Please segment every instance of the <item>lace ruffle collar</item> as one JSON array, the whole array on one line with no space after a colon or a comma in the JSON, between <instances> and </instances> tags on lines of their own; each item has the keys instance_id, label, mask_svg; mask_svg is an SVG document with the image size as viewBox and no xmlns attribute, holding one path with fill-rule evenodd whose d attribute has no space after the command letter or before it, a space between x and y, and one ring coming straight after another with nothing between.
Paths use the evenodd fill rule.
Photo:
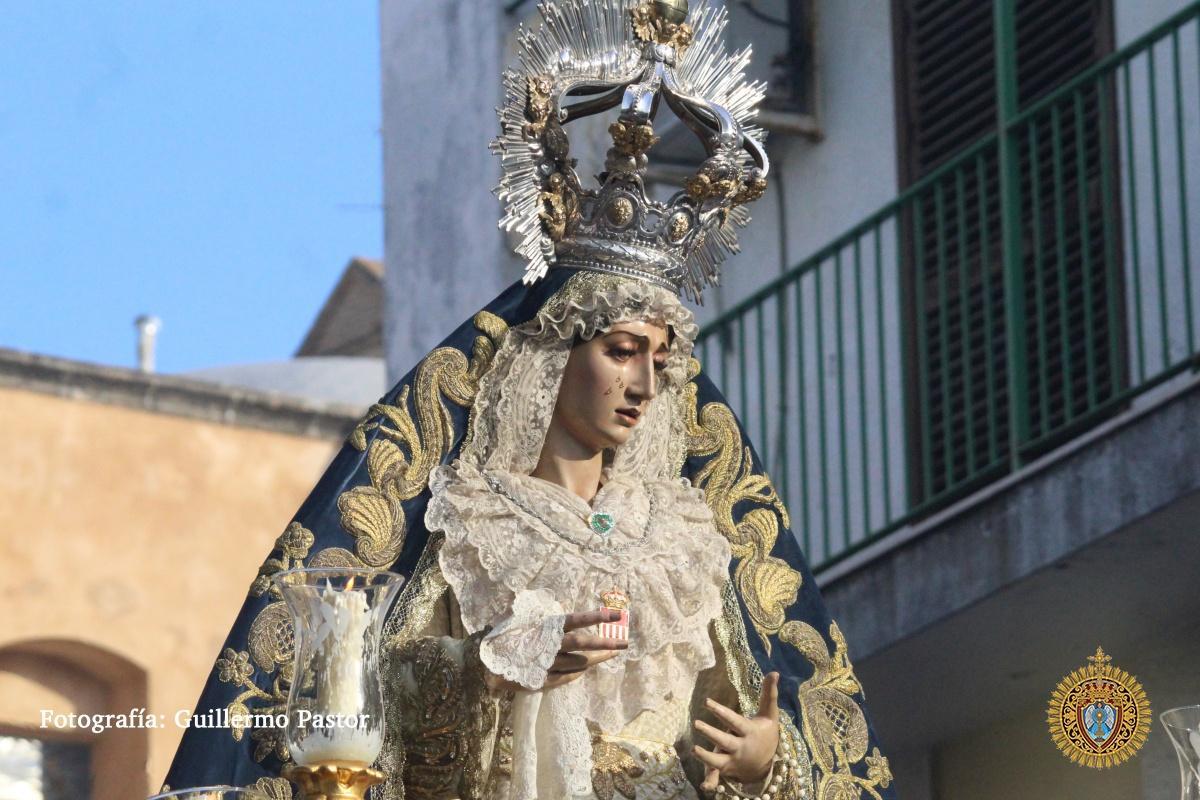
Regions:
<instances>
[{"instance_id":1,"label":"lace ruffle collar","mask_svg":"<svg viewBox=\"0 0 1200 800\"><path fill-rule=\"evenodd\" d=\"M716 530L702 494L685 480L642 481L631 477L611 476L595 499L595 507L620 509L615 526L605 544L587 525L587 503L562 488L531 476L505 472L484 473L465 461L435 469L431 476L432 495L426 515L427 528L446 533L439 555L441 570L458 598L465 627L471 633L507 619L520 592L543 591L567 612L598 609L600 593L616 586L630 597L630 647L625 653L589 670L582 680L588 700L587 717L606 731L618 731L644 709L655 708L669 698L689 695L697 674L715 662L707 624L721 612L720 594L730 557L729 543ZM502 493L489 484L489 478L503 487Z\"/></svg>"}]
</instances>

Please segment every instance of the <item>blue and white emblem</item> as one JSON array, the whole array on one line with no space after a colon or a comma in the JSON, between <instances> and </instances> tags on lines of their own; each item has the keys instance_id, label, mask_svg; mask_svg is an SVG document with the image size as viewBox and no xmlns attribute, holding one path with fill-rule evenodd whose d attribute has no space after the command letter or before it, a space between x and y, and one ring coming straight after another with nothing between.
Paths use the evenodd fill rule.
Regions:
<instances>
[{"instance_id":1,"label":"blue and white emblem","mask_svg":"<svg viewBox=\"0 0 1200 800\"><path fill-rule=\"evenodd\" d=\"M1109 703L1097 700L1083 708L1083 719L1085 730L1096 745L1103 745L1112 735L1116 728L1117 709Z\"/></svg>"}]
</instances>

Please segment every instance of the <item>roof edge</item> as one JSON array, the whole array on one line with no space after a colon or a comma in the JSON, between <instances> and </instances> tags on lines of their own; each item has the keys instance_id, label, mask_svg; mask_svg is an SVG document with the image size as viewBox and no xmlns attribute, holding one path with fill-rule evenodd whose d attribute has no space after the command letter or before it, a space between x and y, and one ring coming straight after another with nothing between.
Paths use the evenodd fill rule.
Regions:
<instances>
[{"instance_id":1,"label":"roof edge","mask_svg":"<svg viewBox=\"0 0 1200 800\"><path fill-rule=\"evenodd\" d=\"M360 256L354 256L347 263L330 293L319 309L317 315L309 326L303 340L294 353L294 357L311 356L316 355L315 346L319 330L326 324L347 291L355 273L360 273L382 285L384 269L381 261Z\"/></svg>"},{"instance_id":2,"label":"roof edge","mask_svg":"<svg viewBox=\"0 0 1200 800\"><path fill-rule=\"evenodd\" d=\"M340 439L346 436L363 415L364 409L336 403L324 403L280 394L218 384L187 377L142 372L133 369L83 362L0 347L0 388L18 389L73 400L114 405L222 424L323 439Z\"/></svg>"}]
</instances>

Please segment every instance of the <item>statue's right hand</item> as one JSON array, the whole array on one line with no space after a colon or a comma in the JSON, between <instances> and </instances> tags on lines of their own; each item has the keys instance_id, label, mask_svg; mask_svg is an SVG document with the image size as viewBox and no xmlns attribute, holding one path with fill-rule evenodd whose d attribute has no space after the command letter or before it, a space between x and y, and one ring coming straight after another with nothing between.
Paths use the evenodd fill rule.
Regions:
<instances>
[{"instance_id":1,"label":"statue's right hand","mask_svg":"<svg viewBox=\"0 0 1200 800\"><path fill-rule=\"evenodd\" d=\"M620 612L608 608L594 611L566 614L561 649L550 666L543 688L552 688L566 684L578 679L592 666L615 657L619 652L628 648L628 641L600 636L585 630L605 622L616 622L620 617ZM485 668L485 681L492 691L508 690L522 690L526 688L492 673Z\"/></svg>"}]
</instances>

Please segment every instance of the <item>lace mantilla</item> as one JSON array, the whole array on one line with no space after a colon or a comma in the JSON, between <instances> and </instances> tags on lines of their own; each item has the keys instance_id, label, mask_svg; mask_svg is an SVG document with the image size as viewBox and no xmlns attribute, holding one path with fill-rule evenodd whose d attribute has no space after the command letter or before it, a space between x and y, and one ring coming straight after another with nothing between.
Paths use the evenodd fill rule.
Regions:
<instances>
[{"instance_id":1,"label":"lace mantilla","mask_svg":"<svg viewBox=\"0 0 1200 800\"><path fill-rule=\"evenodd\" d=\"M488 371L481 377L460 459L432 470L425 522L429 530L446 532L438 556L441 572L459 600L462 623L471 633L493 626L480 648L481 660L494 672L533 690L516 693L512 709L512 781L506 799L591 797L592 757L588 722L614 735L643 711L690 698L698 674L716 662L707 626L721 611L721 592L730 558L729 544L717 530L702 494L679 476L685 454L686 436L682 395L697 325L673 293L636 280L583 271L572 276L529 322L509 329ZM621 321L646 320L669 326L674 334L660 388L626 442L605 456L604 483L592 507L563 487L530 476L540 457L569 354L576 338L589 339ZM587 671L581 679L549 690L538 690L562 641L564 612L598 609L601 592L620 587L630 599L629 649ZM592 511L611 512L615 524L602 535L588 525Z\"/></svg>"},{"instance_id":2,"label":"lace mantilla","mask_svg":"<svg viewBox=\"0 0 1200 800\"><path fill-rule=\"evenodd\" d=\"M656 707L668 698L689 696L697 673L715 662L707 624L721 612L720 593L730 556L728 542L716 531L701 493L683 480L648 482L615 475L603 486L595 501L622 510L609 537L614 549L577 547L549 528L546 521L580 541L592 536L581 513L589 506L561 486L529 476L498 473L509 494L542 511L536 518L505 496L492 491L482 473L470 465L458 462L435 469L431 476L432 496L425 520L430 529L447 533L438 558L444 575L459 599L464 625L470 632L501 623L512 614L519 594L528 590L543 590L568 612L598 609L600 593L617 586L630 597L630 647L622 655L594 667L578 682L586 687L585 715L604 731L618 732L642 710ZM621 547L640 538L653 494L660 511L650 536L633 547Z\"/></svg>"}]
</instances>

